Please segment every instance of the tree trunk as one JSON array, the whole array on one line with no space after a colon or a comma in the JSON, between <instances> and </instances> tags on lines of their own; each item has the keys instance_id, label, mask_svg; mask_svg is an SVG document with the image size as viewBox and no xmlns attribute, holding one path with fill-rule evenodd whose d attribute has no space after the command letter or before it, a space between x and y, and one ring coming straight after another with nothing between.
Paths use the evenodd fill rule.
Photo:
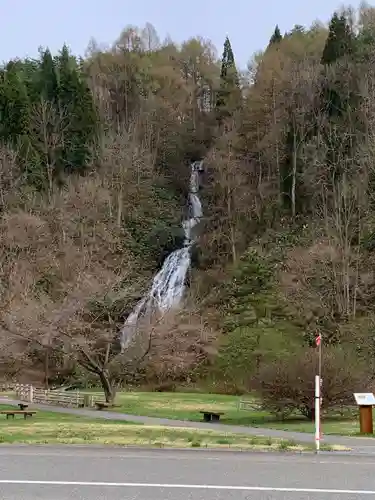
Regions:
<instances>
[{"instance_id":1,"label":"tree trunk","mask_svg":"<svg viewBox=\"0 0 375 500\"><path fill-rule=\"evenodd\" d=\"M47 347L45 351L44 366L44 371L45 379L44 383L45 385L45 389L48 390L49 388L49 347Z\"/></svg>"},{"instance_id":2,"label":"tree trunk","mask_svg":"<svg viewBox=\"0 0 375 500\"><path fill-rule=\"evenodd\" d=\"M235 263L237 259L236 245L235 236L235 232L232 217L233 217L232 202L232 194L229 188L227 190L227 211L229 223L230 237L232 256L233 263Z\"/></svg>"},{"instance_id":3,"label":"tree trunk","mask_svg":"<svg viewBox=\"0 0 375 500\"><path fill-rule=\"evenodd\" d=\"M279 140L277 136L276 139L276 143L275 147L276 153L276 166L277 172L278 194L278 199L279 205L281 208L282 204L282 197L281 178L280 161L279 144ZM273 86L272 90L273 94L273 121L274 129L276 130L277 125L276 110L276 100L275 96L274 79L273 80Z\"/></svg>"},{"instance_id":4,"label":"tree trunk","mask_svg":"<svg viewBox=\"0 0 375 500\"><path fill-rule=\"evenodd\" d=\"M123 201L123 192L122 179L121 181L121 186L118 194L118 198L117 217L117 227L120 228L121 226L122 219Z\"/></svg>"},{"instance_id":5,"label":"tree trunk","mask_svg":"<svg viewBox=\"0 0 375 500\"><path fill-rule=\"evenodd\" d=\"M236 246L234 230L232 223L230 223L230 235L231 241L232 257L233 263L236 263L237 259Z\"/></svg>"},{"instance_id":6,"label":"tree trunk","mask_svg":"<svg viewBox=\"0 0 375 500\"><path fill-rule=\"evenodd\" d=\"M99 374L100 381L104 392L106 402L111 404L114 402L115 394L115 390L110 379L107 371L103 369Z\"/></svg>"},{"instance_id":7,"label":"tree trunk","mask_svg":"<svg viewBox=\"0 0 375 500\"><path fill-rule=\"evenodd\" d=\"M292 182L291 195L292 215L293 219L295 218L296 214L296 188L297 166L297 149L296 138L296 134L294 131L293 138L293 144L292 165Z\"/></svg>"},{"instance_id":8,"label":"tree trunk","mask_svg":"<svg viewBox=\"0 0 375 500\"><path fill-rule=\"evenodd\" d=\"M315 408L309 406L305 406L302 411L303 415L305 415L310 421L314 422L315 420Z\"/></svg>"}]
</instances>

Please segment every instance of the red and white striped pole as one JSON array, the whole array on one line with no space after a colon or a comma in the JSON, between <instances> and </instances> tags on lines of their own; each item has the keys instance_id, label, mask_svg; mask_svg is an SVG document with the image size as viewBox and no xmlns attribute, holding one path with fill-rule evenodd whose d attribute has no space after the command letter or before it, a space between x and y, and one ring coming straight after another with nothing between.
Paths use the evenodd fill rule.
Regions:
<instances>
[{"instance_id":1,"label":"red and white striped pole","mask_svg":"<svg viewBox=\"0 0 375 500\"><path fill-rule=\"evenodd\" d=\"M321 399L321 382L322 360L322 354L321 350L322 338L320 333L315 339L316 345L318 348L318 360L319 358L318 367L318 375L315 376L315 439L316 453L319 453L320 448L321 432L321 421L320 417Z\"/></svg>"},{"instance_id":2,"label":"red and white striped pole","mask_svg":"<svg viewBox=\"0 0 375 500\"><path fill-rule=\"evenodd\" d=\"M315 380L315 440L316 452L318 453L320 449L320 379L319 375L316 375Z\"/></svg>"}]
</instances>

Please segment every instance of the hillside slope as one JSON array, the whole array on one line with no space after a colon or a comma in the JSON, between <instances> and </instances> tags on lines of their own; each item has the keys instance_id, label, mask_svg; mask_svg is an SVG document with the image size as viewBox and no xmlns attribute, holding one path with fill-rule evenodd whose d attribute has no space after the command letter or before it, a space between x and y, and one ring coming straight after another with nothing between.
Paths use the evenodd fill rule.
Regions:
<instances>
[{"instance_id":1,"label":"hillside slope","mask_svg":"<svg viewBox=\"0 0 375 500\"><path fill-rule=\"evenodd\" d=\"M0 70L0 326L1 366L4 377L21 377L33 367L37 380L47 383L77 380L87 384L99 379L109 399L116 384L190 382L204 378L228 391L248 390L259 372L285 356L285 365L310 349L318 332L327 346L340 348L357 360L365 360L373 378L374 275L373 270L374 211L375 65L375 9L363 6L355 19L342 12L334 13L329 25L296 26L283 36L276 30L265 50L255 56L246 75L238 70L228 36L220 59L210 41L194 37L178 46L169 40L162 44L150 26L145 29L126 28L113 46L103 51L93 44L84 60L74 57L65 45L57 56L42 50L38 59L10 61ZM151 282L166 256L183 243L182 222L187 210L190 161L205 159L200 194L204 208L182 310L146 317L137 327L137 342L125 353L119 349L118 336L124 321Z\"/></svg>"}]
</instances>

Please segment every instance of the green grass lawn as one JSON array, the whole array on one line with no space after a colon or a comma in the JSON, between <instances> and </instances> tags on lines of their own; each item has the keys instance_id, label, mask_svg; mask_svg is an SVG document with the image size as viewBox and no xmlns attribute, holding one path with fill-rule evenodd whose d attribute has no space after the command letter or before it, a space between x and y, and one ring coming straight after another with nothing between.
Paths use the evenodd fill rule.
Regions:
<instances>
[{"instance_id":1,"label":"green grass lawn","mask_svg":"<svg viewBox=\"0 0 375 500\"><path fill-rule=\"evenodd\" d=\"M151 447L192 448L224 448L248 450L291 451L312 451L312 446L304 444L299 444L294 441L257 436L252 436L196 429L155 426L148 426L132 422L116 421L106 421L50 412L38 411L36 415L25 420L21 415L7 421L5 415L0 415L0 443L5 444L17 443L30 444L86 444ZM0 406L0 410L12 409L8 406ZM339 447L326 447L331 450L344 449Z\"/></svg>"},{"instance_id":2,"label":"green grass lawn","mask_svg":"<svg viewBox=\"0 0 375 500\"><path fill-rule=\"evenodd\" d=\"M121 405L113 411L134 415L150 416L181 420L198 421L202 420L202 415L198 412L208 409L225 412L220 421L225 424L253 426L310 433L314 433L314 424L303 417L294 416L282 421L277 421L275 417L264 411L258 410L251 411L245 410L238 410L239 397L222 395L195 393L123 392L122 392L117 394L116 404ZM349 413L346 418L334 414L323 419L322 428L323 433L328 434L355 435L359 433L359 424L358 415Z\"/></svg>"},{"instance_id":3,"label":"green grass lawn","mask_svg":"<svg viewBox=\"0 0 375 500\"><path fill-rule=\"evenodd\" d=\"M199 411L209 409L224 412L220 422L227 424L269 428L310 433L314 433L314 424L303 417L297 416L290 417L283 421L279 421L267 412L259 410L250 411L244 410L238 410L238 403L241 397L214 394L179 392L168 393L150 392L119 392L116 397L116 402L119 406L111 411L133 415L149 416L191 421L202 421L202 415ZM359 435L359 423L358 412L349 412L346 418L333 414L323 419L322 426L322 434L353 435ZM96 389L82 392L98 393L103 400L103 395Z\"/></svg>"}]
</instances>

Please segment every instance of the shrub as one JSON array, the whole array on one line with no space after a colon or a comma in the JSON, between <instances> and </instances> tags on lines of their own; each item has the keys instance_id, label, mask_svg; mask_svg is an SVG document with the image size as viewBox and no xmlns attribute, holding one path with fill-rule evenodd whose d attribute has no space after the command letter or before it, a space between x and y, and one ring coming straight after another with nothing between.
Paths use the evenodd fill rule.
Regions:
<instances>
[{"instance_id":1,"label":"shrub","mask_svg":"<svg viewBox=\"0 0 375 500\"><path fill-rule=\"evenodd\" d=\"M316 349L310 349L300 354L294 354L261 368L255 382L255 386L265 409L279 415L283 416L296 410L309 419L314 420L315 402L315 377L318 365L318 354ZM328 347L323 350L322 369L322 411L353 403L353 393L357 391L364 392L368 386L370 379L364 368L351 352L345 351L338 347Z\"/></svg>"}]
</instances>

